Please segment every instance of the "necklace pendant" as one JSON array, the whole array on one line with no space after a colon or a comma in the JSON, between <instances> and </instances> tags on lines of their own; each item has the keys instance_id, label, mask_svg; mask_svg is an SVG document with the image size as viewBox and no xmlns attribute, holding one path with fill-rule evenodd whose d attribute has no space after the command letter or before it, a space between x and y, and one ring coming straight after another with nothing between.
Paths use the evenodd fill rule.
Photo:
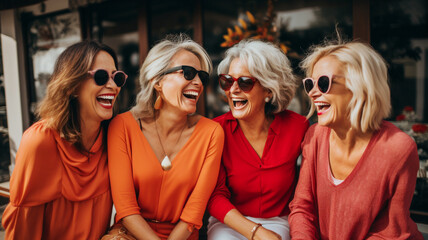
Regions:
<instances>
[{"instance_id":1,"label":"necklace pendant","mask_svg":"<svg viewBox=\"0 0 428 240\"><path fill-rule=\"evenodd\" d=\"M163 160L162 159L161 165L162 169L166 171L170 170L172 167L171 161L170 160L168 156L166 154Z\"/></svg>"}]
</instances>

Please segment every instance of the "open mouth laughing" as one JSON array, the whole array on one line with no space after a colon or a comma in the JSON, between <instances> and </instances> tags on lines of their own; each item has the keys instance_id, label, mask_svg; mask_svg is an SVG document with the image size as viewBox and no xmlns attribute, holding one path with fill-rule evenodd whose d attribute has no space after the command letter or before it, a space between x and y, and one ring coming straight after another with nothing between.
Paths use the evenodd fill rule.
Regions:
<instances>
[{"instance_id":1,"label":"open mouth laughing","mask_svg":"<svg viewBox=\"0 0 428 240\"><path fill-rule=\"evenodd\" d=\"M108 109L112 108L113 104L113 99L114 101L115 95L113 94L102 94L98 96L97 97L97 102L103 107Z\"/></svg>"},{"instance_id":2,"label":"open mouth laughing","mask_svg":"<svg viewBox=\"0 0 428 240\"><path fill-rule=\"evenodd\" d=\"M189 99L196 100L197 100L197 99L199 95L200 94L196 91L192 90L190 91L191 90L183 92L183 96Z\"/></svg>"},{"instance_id":3,"label":"open mouth laughing","mask_svg":"<svg viewBox=\"0 0 428 240\"><path fill-rule=\"evenodd\" d=\"M249 100L244 99L232 98L234 108L237 109L241 109L245 107L247 105L248 101Z\"/></svg>"},{"instance_id":4,"label":"open mouth laughing","mask_svg":"<svg viewBox=\"0 0 428 240\"><path fill-rule=\"evenodd\" d=\"M317 109L317 115L321 115L330 109L330 104L329 104L325 102L316 102L314 103Z\"/></svg>"}]
</instances>

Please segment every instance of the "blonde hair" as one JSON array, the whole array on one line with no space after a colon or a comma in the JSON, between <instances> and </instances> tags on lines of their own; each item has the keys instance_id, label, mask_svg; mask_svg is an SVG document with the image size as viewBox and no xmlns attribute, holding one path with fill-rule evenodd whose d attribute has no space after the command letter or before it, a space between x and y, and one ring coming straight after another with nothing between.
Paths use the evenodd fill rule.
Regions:
<instances>
[{"instance_id":1,"label":"blonde hair","mask_svg":"<svg viewBox=\"0 0 428 240\"><path fill-rule=\"evenodd\" d=\"M258 79L262 87L266 89L272 93L272 99L265 106L265 113L267 114L280 112L286 109L293 97L297 86L296 79L293 75L289 60L283 52L276 46L272 43L249 39L242 41L226 51L226 56L221 62L218 67L218 74L227 74L231 63L236 58L238 58L246 63L249 71L252 76Z\"/></svg>"},{"instance_id":2,"label":"blonde hair","mask_svg":"<svg viewBox=\"0 0 428 240\"><path fill-rule=\"evenodd\" d=\"M175 54L182 50L186 50L197 56L201 64L202 70L212 73L212 64L210 58L205 50L197 43L192 40L185 34L180 34L176 35L172 35L168 36L163 40L154 46L149 52L140 70L139 82L140 82L141 89L136 98L136 105L130 110L136 118L141 118L145 119L154 117L154 104L157 96L153 86L163 78L162 73L167 70L171 63L171 61Z\"/></svg>"},{"instance_id":3,"label":"blonde hair","mask_svg":"<svg viewBox=\"0 0 428 240\"><path fill-rule=\"evenodd\" d=\"M54 70L49 82L46 95L38 107L36 114L45 121L44 127L53 129L59 132L61 137L75 145L81 150L82 144L80 124L79 105L76 95L78 90L81 85L88 77L88 73L98 52L105 51L111 55L117 69L117 60L116 55L111 48L103 44L98 43L94 41L84 41L75 44L69 47L62 52L55 63Z\"/></svg>"},{"instance_id":4,"label":"blonde hair","mask_svg":"<svg viewBox=\"0 0 428 240\"><path fill-rule=\"evenodd\" d=\"M380 54L375 51L370 45L363 43L357 42L340 43L328 43L313 47L311 52L304 60L301 65L307 76L312 76L312 72L315 64L323 57L330 56L334 57L343 64L346 81L346 87L354 94L348 105L350 122L352 127L364 133L368 131L373 131L379 129L383 119L389 116L391 108L390 97L390 90L388 84L387 64ZM313 102L308 117L309 117L316 111Z\"/></svg>"}]
</instances>

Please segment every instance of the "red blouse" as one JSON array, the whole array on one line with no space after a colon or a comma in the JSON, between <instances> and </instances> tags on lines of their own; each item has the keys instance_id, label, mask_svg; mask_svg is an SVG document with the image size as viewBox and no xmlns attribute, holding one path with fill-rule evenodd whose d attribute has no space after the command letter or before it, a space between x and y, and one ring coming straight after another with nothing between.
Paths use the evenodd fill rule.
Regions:
<instances>
[{"instance_id":1,"label":"red blouse","mask_svg":"<svg viewBox=\"0 0 428 240\"><path fill-rule=\"evenodd\" d=\"M231 210L235 208L241 213L246 216L265 218L288 215L290 211L288 206L293 195L296 183L295 175L296 161L301 152L301 143L309 124L304 117L291 111L286 110L277 114L270 126L262 157L260 158L246 138L236 119L229 112L214 119L223 127L225 134L225 141L220 172L216 187L208 204L208 212L223 223L225 215Z\"/></svg>"}]
</instances>

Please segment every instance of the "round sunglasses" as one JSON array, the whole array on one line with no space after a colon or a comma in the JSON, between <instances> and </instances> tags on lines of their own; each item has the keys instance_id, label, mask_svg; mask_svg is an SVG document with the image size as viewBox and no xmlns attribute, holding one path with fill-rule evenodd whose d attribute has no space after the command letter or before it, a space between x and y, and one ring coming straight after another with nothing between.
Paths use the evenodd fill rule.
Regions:
<instances>
[{"instance_id":1,"label":"round sunglasses","mask_svg":"<svg viewBox=\"0 0 428 240\"><path fill-rule=\"evenodd\" d=\"M221 88L225 91L229 91L235 81L238 83L238 87L243 91L246 93L250 92L254 86L257 80L257 79L252 77L242 76L235 78L227 74L220 74L219 77L219 83Z\"/></svg>"},{"instance_id":2,"label":"round sunglasses","mask_svg":"<svg viewBox=\"0 0 428 240\"><path fill-rule=\"evenodd\" d=\"M306 93L309 94L309 93L315 86L316 85L321 93L325 94L329 92L331 87L332 77L326 76L328 75L322 75L324 76L320 76L317 81L316 81L311 78L307 78L303 79L303 83Z\"/></svg>"},{"instance_id":3,"label":"round sunglasses","mask_svg":"<svg viewBox=\"0 0 428 240\"><path fill-rule=\"evenodd\" d=\"M126 80L129 77L122 71L117 71L110 75L108 71L104 69L96 69L98 70L88 71L88 72L93 78L95 82L98 86L102 86L106 84L109 80L110 78L114 81L117 86L117 87L121 87L125 84Z\"/></svg>"},{"instance_id":4,"label":"round sunglasses","mask_svg":"<svg viewBox=\"0 0 428 240\"><path fill-rule=\"evenodd\" d=\"M175 67L174 67L165 71L165 72L161 74L161 76L176 72L176 71L181 70L185 79L189 81L193 80L195 77L197 73L203 85L205 86L208 84L209 80L209 75L206 71L200 70L199 71L194 68L194 67L183 65Z\"/></svg>"}]
</instances>

